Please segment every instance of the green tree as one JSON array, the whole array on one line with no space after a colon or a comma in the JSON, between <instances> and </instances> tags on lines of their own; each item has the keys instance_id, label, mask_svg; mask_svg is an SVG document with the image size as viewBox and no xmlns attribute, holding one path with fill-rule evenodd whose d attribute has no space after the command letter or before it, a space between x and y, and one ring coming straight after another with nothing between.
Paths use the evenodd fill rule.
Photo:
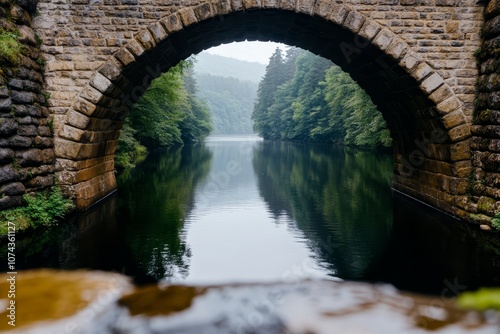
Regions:
<instances>
[{"instance_id":1,"label":"green tree","mask_svg":"<svg viewBox=\"0 0 500 334\"><path fill-rule=\"evenodd\" d=\"M284 70L284 59L280 48L276 48L275 52L271 57L268 65L266 68L266 73L259 85L257 95L257 99L252 116L254 123L254 131L267 139L274 138L271 135L273 131L279 123L279 114L271 114L269 109L275 101L275 93L278 87L284 83L286 79Z\"/></svg>"},{"instance_id":2,"label":"green tree","mask_svg":"<svg viewBox=\"0 0 500 334\"><path fill-rule=\"evenodd\" d=\"M132 161L139 155L146 153L145 147L151 150L163 148L178 144L202 140L212 131L212 121L208 106L196 96L196 82L190 69L193 62L189 60L180 63L153 81L148 89L137 103L133 107L121 133L115 163L119 167L129 167L133 165Z\"/></svg>"}]
</instances>

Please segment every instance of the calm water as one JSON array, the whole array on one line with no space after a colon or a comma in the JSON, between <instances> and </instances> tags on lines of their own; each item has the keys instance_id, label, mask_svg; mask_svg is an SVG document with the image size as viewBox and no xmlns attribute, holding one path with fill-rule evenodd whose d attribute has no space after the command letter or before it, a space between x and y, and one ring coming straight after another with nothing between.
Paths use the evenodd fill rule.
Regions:
<instances>
[{"instance_id":1,"label":"calm water","mask_svg":"<svg viewBox=\"0 0 500 334\"><path fill-rule=\"evenodd\" d=\"M391 283L402 289L437 294L444 294L485 285L500 285L500 256L496 247L487 235L459 224L451 218L432 211L391 191L392 160L390 155L321 145L261 141L254 137L212 137L203 144L191 145L152 155L143 163L119 178L119 191L93 208L74 217L72 222L19 241L18 267L89 268L120 272L131 276L139 283L158 281L207 284L235 282L290 281L309 278L359 280Z\"/></svg>"}]
</instances>

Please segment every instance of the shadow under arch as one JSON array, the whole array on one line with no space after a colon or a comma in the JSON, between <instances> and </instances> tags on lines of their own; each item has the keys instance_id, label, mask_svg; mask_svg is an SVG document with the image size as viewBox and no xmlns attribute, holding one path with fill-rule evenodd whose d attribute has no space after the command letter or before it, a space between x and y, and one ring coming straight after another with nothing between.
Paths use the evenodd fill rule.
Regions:
<instances>
[{"instance_id":1,"label":"shadow under arch","mask_svg":"<svg viewBox=\"0 0 500 334\"><path fill-rule=\"evenodd\" d=\"M87 207L116 188L113 160L121 126L131 106L142 94L153 79L190 55L221 43L248 40L274 41L297 46L329 59L351 75L370 96L386 120L394 143L395 164L394 188L452 214L460 210L454 203L457 198L467 193L467 178L471 167L469 142L470 128L459 101L440 75L418 56L407 43L387 28L346 6L321 2L286 9L286 2L273 8L262 8L259 3L248 1L247 7L226 2L202 4L194 8L184 8L137 33L134 38L113 55L95 74L76 99L55 137L56 155L61 167L57 173L58 181L75 199L77 207Z\"/></svg>"}]
</instances>

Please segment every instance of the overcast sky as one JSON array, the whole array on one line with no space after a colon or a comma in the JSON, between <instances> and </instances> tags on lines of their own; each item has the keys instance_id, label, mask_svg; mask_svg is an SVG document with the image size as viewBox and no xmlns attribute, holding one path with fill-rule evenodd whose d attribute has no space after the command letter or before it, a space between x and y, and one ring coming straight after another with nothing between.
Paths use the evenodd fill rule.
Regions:
<instances>
[{"instance_id":1,"label":"overcast sky","mask_svg":"<svg viewBox=\"0 0 500 334\"><path fill-rule=\"evenodd\" d=\"M278 46L283 49L285 49L285 45L272 42L250 42L246 41L244 42L236 42L228 44L224 44L217 47L212 48L206 51L209 53L232 58L254 62L258 62L263 64L267 64L271 56L275 50Z\"/></svg>"}]
</instances>

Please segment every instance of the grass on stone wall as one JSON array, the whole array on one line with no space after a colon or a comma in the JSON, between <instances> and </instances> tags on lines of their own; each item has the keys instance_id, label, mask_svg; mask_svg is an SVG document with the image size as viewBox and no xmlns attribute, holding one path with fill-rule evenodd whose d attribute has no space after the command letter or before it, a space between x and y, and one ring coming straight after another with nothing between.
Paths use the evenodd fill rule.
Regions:
<instances>
[{"instance_id":1,"label":"grass on stone wall","mask_svg":"<svg viewBox=\"0 0 500 334\"><path fill-rule=\"evenodd\" d=\"M63 196L59 188L55 186L50 189L33 195L23 195L26 205L21 207L5 210L0 212L0 236L4 236L8 234L8 226L15 226L16 231L26 230L42 226L50 226L56 223L74 208L73 202Z\"/></svg>"},{"instance_id":2,"label":"grass on stone wall","mask_svg":"<svg viewBox=\"0 0 500 334\"><path fill-rule=\"evenodd\" d=\"M22 52L22 46L20 42L19 44L18 38L18 34L1 30L0 31L0 63L6 63L15 64L19 61L19 57Z\"/></svg>"}]
</instances>

